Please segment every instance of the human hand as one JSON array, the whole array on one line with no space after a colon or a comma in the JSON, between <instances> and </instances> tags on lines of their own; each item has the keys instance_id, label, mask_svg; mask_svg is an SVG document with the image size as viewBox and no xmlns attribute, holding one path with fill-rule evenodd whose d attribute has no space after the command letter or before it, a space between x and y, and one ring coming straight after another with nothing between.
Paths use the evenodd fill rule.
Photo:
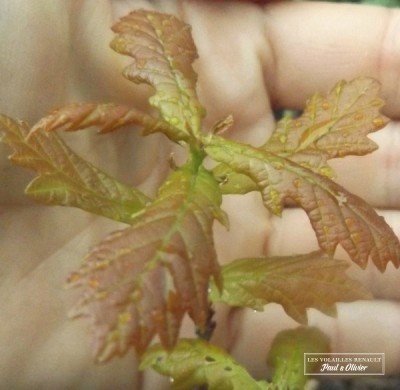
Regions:
<instances>
[{"instance_id":1,"label":"human hand","mask_svg":"<svg viewBox=\"0 0 400 390\"><path fill-rule=\"evenodd\" d=\"M338 80L366 75L378 78L383 83L383 94L388 101L385 113L393 119L399 117L396 65L400 60L400 53L395 41L400 27L400 15L380 8L311 3L285 3L269 5L262 8L249 4L229 2L157 2L135 1L134 8L143 7L178 13L191 25L200 57L195 66L199 74L199 95L208 112L206 127L229 114L234 113L235 123L228 136L255 144L263 142L274 127L272 107L302 108L306 99L317 90L326 91ZM74 209L50 208L34 205L20 195L29 176L18 168L12 168L5 158L9 151L1 145L1 200L2 262L0 339L4 347L0 356L0 381L9 388L157 388L168 387L167 381L152 373L139 374L133 353L103 366L94 366L90 355L88 322L68 321L65 314L77 298L74 292L65 292L62 287L66 276L75 269L88 248L100 240L106 233L120 226ZM145 101L146 89L137 87L122 79L120 72L125 60L107 48L112 35L108 28L115 20L130 10L132 3L120 1L47 2L43 0L28 5L23 1L15 1L12 5L0 5L2 45L0 49L0 110L8 115L34 122L54 107L73 101L114 101L126 103ZM386 352L387 372L395 373L399 366L400 339L394 335L400 322L397 286L400 273L389 267L383 276L372 267L363 272L352 266L350 274L365 282L377 298L373 301L339 305L339 319L332 319L310 310L310 323L317 325L331 337L334 350L354 352ZM304 212L294 209L287 209L283 219L270 218L256 195L250 194L241 200L227 196L224 205L231 216L231 231L227 233L217 226L217 245L221 260L225 262L245 255L306 253L318 247ZM68 138L83 155L122 179L151 191L164 173L157 171L155 157L166 160L171 151L157 135L143 141L131 132L122 132L100 137L84 132ZM396 172L398 142L394 134L398 125L394 122L373 138L382 146L379 151L361 160L354 158L334 162L341 183L377 207L397 233L400 229L398 191ZM268 305L262 314L250 310L218 311L215 341L225 346L258 377L265 376L265 354L272 339L278 331L296 325L278 306Z\"/></svg>"}]
</instances>

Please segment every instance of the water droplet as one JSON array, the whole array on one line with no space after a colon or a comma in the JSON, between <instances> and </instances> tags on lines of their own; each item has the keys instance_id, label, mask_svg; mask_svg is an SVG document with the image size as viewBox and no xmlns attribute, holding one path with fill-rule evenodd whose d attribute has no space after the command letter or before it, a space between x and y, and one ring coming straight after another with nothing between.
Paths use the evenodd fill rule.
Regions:
<instances>
[{"instance_id":1,"label":"water droplet","mask_svg":"<svg viewBox=\"0 0 400 390\"><path fill-rule=\"evenodd\" d=\"M176 126L179 124L180 124L180 119L178 117L174 116L172 118L171 116L168 120L171 125Z\"/></svg>"},{"instance_id":2,"label":"water droplet","mask_svg":"<svg viewBox=\"0 0 400 390\"><path fill-rule=\"evenodd\" d=\"M153 21L154 20L154 16L151 14L146 14L146 16L149 21Z\"/></svg>"},{"instance_id":3,"label":"water droplet","mask_svg":"<svg viewBox=\"0 0 400 390\"><path fill-rule=\"evenodd\" d=\"M329 102L325 101L323 101L321 105L321 107L323 110L327 110L331 107L330 106Z\"/></svg>"},{"instance_id":4,"label":"water droplet","mask_svg":"<svg viewBox=\"0 0 400 390\"><path fill-rule=\"evenodd\" d=\"M332 176L332 172L330 168L328 167L322 167L321 169L320 167L319 173L325 176L331 177Z\"/></svg>"},{"instance_id":5,"label":"water droplet","mask_svg":"<svg viewBox=\"0 0 400 390\"><path fill-rule=\"evenodd\" d=\"M96 288L99 286L99 281L95 278L89 278L87 282L88 287L95 289Z\"/></svg>"},{"instance_id":6,"label":"water droplet","mask_svg":"<svg viewBox=\"0 0 400 390\"><path fill-rule=\"evenodd\" d=\"M376 117L378 118L374 118L372 121L373 126L377 129L383 128L382 127L386 124L385 120L381 117Z\"/></svg>"}]
</instances>

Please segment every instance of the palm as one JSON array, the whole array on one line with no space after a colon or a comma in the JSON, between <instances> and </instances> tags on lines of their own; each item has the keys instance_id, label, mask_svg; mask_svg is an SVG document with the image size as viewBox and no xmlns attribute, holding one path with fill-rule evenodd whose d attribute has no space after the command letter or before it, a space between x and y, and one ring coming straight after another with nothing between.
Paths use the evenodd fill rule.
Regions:
<instances>
[{"instance_id":1,"label":"palm","mask_svg":"<svg viewBox=\"0 0 400 390\"><path fill-rule=\"evenodd\" d=\"M65 314L76 299L75 291L64 291L63 284L68 273L75 269L88 248L118 225L73 209L49 208L35 205L20 195L29 177L18 169L10 167L5 157L9 152L1 145L1 169L4 184L0 190L2 238L2 255L0 340L3 346L0 362L0 380L11 388L38 387L51 384L55 387L137 388L142 378L132 367L136 367L133 354L105 366L95 367L90 356L88 322L69 322ZM280 37L287 33L289 45L292 34L276 25L284 13L295 21L295 6L272 6L267 15L248 5L225 5L201 2L183 6L185 17L192 26L201 59L195 64L199 75L199 95L208 112L205 128L229 114L234 113L235 125L228 135L255 144L265 141L274 125L271 107L277 105L301 107L305 98L316 89L326 90L336 79L355 77L366 71L370 75L374 70L349 67L343 72L333 69L331 73L322 73L317 80L304 66L293 67L290 56L295 57L299 44L288 54L283 43L279 46L265 38L265 17L271 31ZM106 48L112 35L107 29L112 20L128 11L125 6L110 8L107 2L83 2L79 9L67 2L58 3L50 9L45 1L35 3L43 15L28 7L26 16L18 10L22 3L17 1L0 27L3 38L14 32L13 25L25 25L26 19L30 21L25 30L19 30L18 43L0 75L2 91L0 108L2 112L34 122L52 107L72 101L117 101L130 104L144 101L149 90L133 86L118 75L124 60ZM251 247L254 255L305 252L315 249L315 239L303 212L289 209L282 220L270 219L256 196L250 195L238 200L227 196L224 206L230 212L232 228L229 234L217 226L217 246L222 262L248 253ZM87 133L75 134L71 140L84 156L127 182L139 185L151 193L164 172L156 168L157 162L166 162L171 151L162 138L155 136L143 141L132 131L122 131L114 136L97 137ZM377 301L340 306L341 320L335 321L313 312L310 321L321 324L328 333L339 332L350 350L376 352L391 334L391 329L375 332L385 324L399 324L400 310L396 303ZM220 343L233 345L233 351L257 373L263 374L264 356L269 341L258 347L253 335L263 331L271 337L277 330L295 324L272 305L265 313L241 312L220 312L218 318L220 326L215 335ZM381 151L363 160L362 169L356 159L337 163L338 171L347 187L380 207L398 208L397 189L384 169L391 156L388 151L391 128L377 138L383 146ZM372 280L374 291L380 299L399 298L394 287L400 278L398 272L389 272L382 277L373 271L360 272L355 268L351 271L358 277ZM355 327L351 315L357 311L360 318L373 311L374 315L361 331ZM389 371L396 366L395 358L400 346L393 342L386 350ZM396 211L387 211L388 222L397 230L400 219ZM17 82L10 82L6 72L11 70L14 63ZM60 29L54 34L54 24L42 22L48 13ZM154 377L144 379L149 388L159 388ZM38 32L29 41L24 37L30 27ZM373 180L377 184L365 193L365 180ZM391 104L388 113L394 117L400 113ZM8 53L10 47L0 46L0 53ZM381 191L385 180L389 195ZM395 95L387 84L386 95ZM42 35L50 39L44 48ZM276 62L277 54L282 54L282 61ZM68 32L68 17L73 22ZM374 337L365 345L368 334ZM304 7L299 6L297 12L305 12ZM344 348L334 339L337 348ZM259 331L245 332L256 327Z\"/></svg>"}]
</instances>

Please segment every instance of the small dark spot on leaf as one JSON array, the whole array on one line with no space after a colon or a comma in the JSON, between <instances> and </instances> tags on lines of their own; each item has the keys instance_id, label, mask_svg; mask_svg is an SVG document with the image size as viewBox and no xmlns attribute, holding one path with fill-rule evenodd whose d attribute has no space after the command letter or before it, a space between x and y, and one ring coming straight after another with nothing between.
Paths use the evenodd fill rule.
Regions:
<instances>
[{"instance_id":1,"label":"small dark spot on leaf","mask_svg":"<svg viewBox=\"0 0 400 390\"><path fill-rule=\"evenodd\" d=\"M215 362L216 361L213 357L209 356L205 356L205 361L208 362Z\"/></svg>"},{"instance_id":2,"label":"small dark spot on leaf","mask_svg":"<svg viewBox=\"0 0 400 390\"><path fill-rule=\"evenodd\" d=\"M162 355L158 355L160 356L157 356L156 361L156 363L161 363L164 359Z\"/></svg>"}]
</instances>

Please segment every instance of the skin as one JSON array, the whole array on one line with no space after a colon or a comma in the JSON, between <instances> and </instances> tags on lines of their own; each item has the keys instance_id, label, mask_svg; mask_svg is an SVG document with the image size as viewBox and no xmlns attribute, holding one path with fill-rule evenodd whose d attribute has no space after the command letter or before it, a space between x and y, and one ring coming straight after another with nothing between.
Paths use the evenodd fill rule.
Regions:
<instances>
[{"instance_id":1,"label":"skin","mask_svg":"<svg viewBox=\"0 0 400 390\"><path fill-rule=\"evenodd\" d=\"M120 76L120 70L130 61L107 48L112 35L109 26L132 8L148 8L177 13L193 26L193 33L200 57L194 66L199 74L199 96L207 111L206 128L230 113L234 113L235 123L228 136L256 144L264 141L275 127L271 108L302 108L306 99L317 90L325 92L339 79L350 79L362 75L375 77L382 82L382 95L388 100L384 112L393 120L386 128L372 137L380 146L380 150L361 160L355 157L331 163L338 173L340 183L375 206L396 232L400 233L399 129L400 103L400 11L374 7L338 4L284 2L261 6L240 2L186 1L181 4L173 1L84 1L15 0L0 3L0 112L34 123L53 107L73 101L113 101L146 107L147 88L133 85ZM89 347L90 331L87 321L68 321L66 314L77 298L77 292L63 290L64 280L79 264L87 249L119 225L74 209L48 208L34 204L23 196L23 189L31 175L7 162L8 148L0 144L0 240L2 268L0 286L0 382L6 388L109 389L168 389L168 381L151 372L139 373L133 352L104 366L93 365ZM317 325L331 337L333 349L340 352L386 352L386 373L400 373L400 336L399 271L390 265L383 275L370 266L364 271L352 265L348 273L366 284L377 298L372 301L338 305L338 319L331 319L311 309L310 324ZM217 248L222 262L245 255L283 255L316 250L316 240L304 213L294 208L286 210L283 219L270 217L255 194L240 198L226 197L223 208L231 215L231 232L216 225ZM166 162L172 149L162 137L155 136L142 140L132 130L101 137L85 132L66 137L69 143L98 166L151 193L165 173L157 168L157 162ZM269 304L264 312L218 309L215 341L224 346L258 378L266 376L265 353L277 331L297 325L278 306ZM347 258L339 248L336 257ZM191 335L190 323L183 334Z\"/></svg>"}]
</instances>

